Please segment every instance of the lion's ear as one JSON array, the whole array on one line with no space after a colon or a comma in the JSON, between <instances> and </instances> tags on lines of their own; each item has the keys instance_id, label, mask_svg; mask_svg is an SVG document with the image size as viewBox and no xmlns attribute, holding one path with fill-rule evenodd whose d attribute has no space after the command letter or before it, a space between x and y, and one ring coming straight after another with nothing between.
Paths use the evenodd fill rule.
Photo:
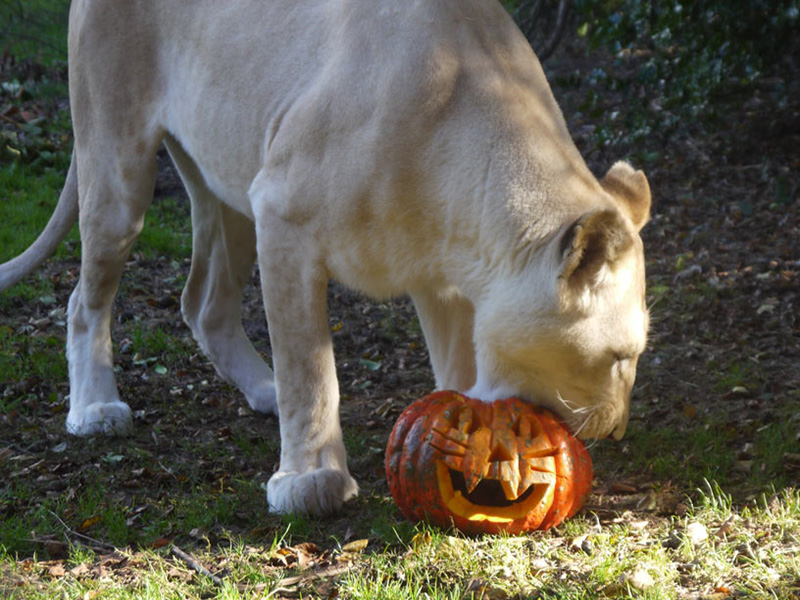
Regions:
<instances>
[{"instance_id":1,"label":"lion's ear","mask_svg":"<svg viewBox=\"0 0 800 600\"><path fill-rule=\"evenodd\" d=\"M569 226L561 238L560 245L562 264L560 278L567 281L574 286L596 285L600 281L602 271L605 267L613 265L626 250L632 245L635 234L620 212L615 209L605 209L584 214Z\"/></svg>"},{"instance_id":2,"label":"lion's ear","mask_svg":"<svg viewBox=\"0 0 800 600\"><path fill-rule=\"evenodd\" d=\"M612 166L600 182L605 191L615 198L621 208L631 220L637 231L641 230L650 218L651 196L648 180L642 170L635 170L628 162L620 161Z\"/></svg>"}]
</instances>

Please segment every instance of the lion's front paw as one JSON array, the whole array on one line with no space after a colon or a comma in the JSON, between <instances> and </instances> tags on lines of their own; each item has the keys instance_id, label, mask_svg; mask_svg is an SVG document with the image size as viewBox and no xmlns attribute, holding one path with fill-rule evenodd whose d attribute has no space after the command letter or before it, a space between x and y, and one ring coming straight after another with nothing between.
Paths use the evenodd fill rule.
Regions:
<instances>
[{"instance_id":1,"label":"lion's front paw","mask_svg":"<svg viewBox=\"0 0 800 600\"><path fill-rule=\"evenodd\" d=\"M130 433L133 427L131 410L127 404L118 400L108 402L96 402L83 407L72 406L67 417L66 425L68 433L79 436L86 436L99 434L126 435Z\"/></svg>"},{"instance_id":2,"label":"lion's front paw","mask_svg":"<svg viewBox=\"0 0 800 600\"><path fill-rule=\"evenodd\" d=\"M327 515L339 510L344 502L357 495L358 487L356 482L348 473L329 468L322 468L304 473L277 471L270 479L267 486L267 497L270 511L276 513L299 513L320 516Z\"/></svg>"}]
</instances>

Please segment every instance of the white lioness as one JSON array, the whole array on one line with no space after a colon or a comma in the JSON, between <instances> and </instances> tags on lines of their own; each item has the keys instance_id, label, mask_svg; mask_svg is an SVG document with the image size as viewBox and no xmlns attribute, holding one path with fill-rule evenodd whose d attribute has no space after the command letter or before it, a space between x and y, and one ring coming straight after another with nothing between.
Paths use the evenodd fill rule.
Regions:
<instances>
[{"instance_id":1,"label":"white lioness","mask_svg":"<svg viewBox=\"0 0 800 600\"><path fill-rule=\"evenodd\" d=\"M49 255L79 215L82 245L81 278L69 301L67 353L71 386L67 430L77 436L129 429L132 410L120 399L114 378L110 336L111 308L124 264L154 192L156 150L165 143L191 196L194 240L191 270L182 299L183 316L220 373L240 388L255 411L279 413L282 446L279 471L268 482L268 499L271 510L328 514L358 492L347 467L338 414L339 395L326 310L326 289L330 277L375 297L409 294L419 313L438 387L456 389L488 401L516 394L557 411L584 437L622 436L627 425L629 397L648 328L641 229L649 217L650 193L645 175L619 162L598 182L578 154L532 49L497 0L139 0L73 0L70 13L69 73L75 147L64 190L48 227L26 253L0 267L0 288L10 287ZM257 257L273 354L274 376L247 340L240 322L241 290Z\"/></svg>"}]
</instances>

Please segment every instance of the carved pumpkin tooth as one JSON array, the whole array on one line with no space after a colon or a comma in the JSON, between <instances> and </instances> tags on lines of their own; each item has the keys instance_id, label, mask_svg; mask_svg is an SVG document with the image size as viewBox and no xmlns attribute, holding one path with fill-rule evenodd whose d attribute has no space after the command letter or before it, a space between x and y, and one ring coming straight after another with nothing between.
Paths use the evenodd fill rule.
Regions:
<instances>
[{"instance_id":1,"label":"carved pumpkin tooth","mask_svg":"<svg viewBox=\"0 0 800 600\"><path fill-rule=\"evenodd\" d=\"M517 487L511 481L503 480L501 478L500 482L506 499L510 501L516 501L520 494Z\"/></svg>"},{"instance_id":2,"label":"carved pumpkin tooth","mask_svg":"<svg viewBox=\"0 0 800 600\"><path fill-rule=\"evenodd\" d=\"M520 475L518 461L509 460L498 463L499 471L498 477L496 477L501 483L507 500L516 500L523 491L519 489Z\"/></svg>"},{"instance_id":3,"label":"carved pumpkin tooth","mask_svg":"<svg viewBox=\"0 0 800 600\"><path fill-rule=\"evenodd\" d=\"M463 465L461 456L458 456L449 454L445 454L442 456L442 460L449 469L456 471L461 471Z\"/></svg>"},{"instance_id":4,"label":"carved pumpkin tooth","mask_svg":"<svg viewBox=\"0 0 800 600\"><path fill-rule=\"evenodd\" d=\"M463 460L463 472L467 486L468 492L472 492L478 484L486 475L489 468L490 442L492 434L491 430L487 427L482 426L471 435L469 445Z\"/></svg>"},{"instance_id":5,"label":"carved pumpkin tooth","mask_svg":"<svg viewBox=\"0 0 800 600\"><path fill-rule=\"evenodd\" d=\"M466 485L467 493L470 494L474 491L483 478L477 473L473 472L465 476L465 481Z\"/></svg>"},{"instance_id":6,"label":"carved pumpkin tooth","mask_svg":"<svg viewBox=\"0 0 800 600\"><path fill-rule=\"evenodd\" d=\"M521 461L520 494L532 485L547 484L552 484L555 480L554 470L556 466L555 461L552 457L543 457L539 458L534 458Z\"/></svg>"}]
</instances>

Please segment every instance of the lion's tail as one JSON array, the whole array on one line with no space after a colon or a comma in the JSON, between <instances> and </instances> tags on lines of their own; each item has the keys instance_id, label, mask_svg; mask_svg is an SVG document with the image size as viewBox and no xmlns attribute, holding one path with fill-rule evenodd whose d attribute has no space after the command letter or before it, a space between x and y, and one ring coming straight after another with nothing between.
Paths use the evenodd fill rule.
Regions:
<instances>
[{"instance_id":1,"label":"lion's tail","mask_svg":"<svg viewBox=\"0 0 800 600\"><path fill-rule=\"evenodd\" d=\"M78 185L76 153L73 151L71 162L65 184L60 195L57 205L46 227L32 245L27 248L23 253L0 266L0 292L9 288L31 273L48 258L49 258L66 236L78 218Z\"/></svg>"}]
</instances>

